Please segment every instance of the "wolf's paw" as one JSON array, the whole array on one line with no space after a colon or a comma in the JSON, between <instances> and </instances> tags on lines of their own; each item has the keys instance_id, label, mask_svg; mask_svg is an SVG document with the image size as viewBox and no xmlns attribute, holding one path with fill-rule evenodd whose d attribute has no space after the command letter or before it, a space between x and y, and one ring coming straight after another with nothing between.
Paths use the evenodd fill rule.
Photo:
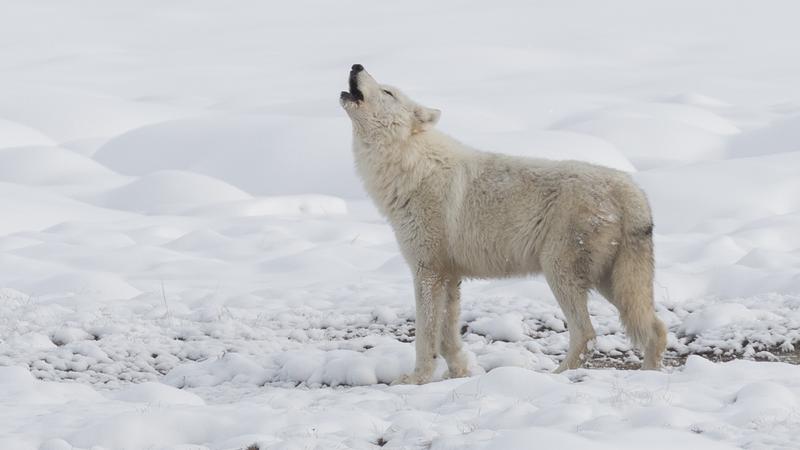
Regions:
<instances>
[{"instance_id":1,"label":"wolf's paw","mask_svg":"<svg viewBox=\"0 0 800 450\"><path fill-rule=\"evenodd\" d=\"M445 379L469 377L469 369L465 366L461 367L454 367L448 368L448 370L445 374Z\"/></svg>"},{"instance_id":2,"label":"wolf's paw","mask_svg":"<svg viewBox=\"0 0 800 450\"><path fill-rule=\"evenodd\" d=\"M407 374L402 376L393 382L392 381L392 385L407 384L414 384L419 385L428 383L431 379L431 376L423 376L415 372L416 373Z\"/></svg>"},{"instance_id":3,"label":"wolf's paw","mask_svg":"<svg viewBox=\"0 0 800 450\"><path fill-rule=\"evenodd\" d=\"M660 357L658 359L645 357L645 360L642 365L642 369L645 370L660 370L662 367L662 363Z\"/></svg>"},{"instance_id":4,"label":"wolf's paw","mask_svg":"<svg viewBox=\"0 0 800 450\"><path fill-rule=\"evenodd\" d=\"M582 358L567 358L563 360L553 372L553 373L558 374L568 370L578 369L578 368L582 367L583 363Z\"/></svg>"},{"instance_id":5,"label":"wolf's paw","mask_svg":"<svg viewBox=\"0 0 800 450\"><path fill-rule=\"evenodd\" d=\"M553 372L555 374L559 374L572 369L568 363L562 362L557 367Z\"/></svg>"}]
</instances>

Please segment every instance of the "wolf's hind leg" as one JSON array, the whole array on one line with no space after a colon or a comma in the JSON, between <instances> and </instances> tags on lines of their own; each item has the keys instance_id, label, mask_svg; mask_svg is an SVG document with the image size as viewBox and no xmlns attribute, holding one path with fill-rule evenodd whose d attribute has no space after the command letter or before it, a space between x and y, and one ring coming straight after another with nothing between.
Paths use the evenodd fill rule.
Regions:
<instances>
[{"instance_id":1,"label":"wolf's hind leg","mask_svg":"<svg viewBox=\"0 0 800 450\"><path fill-rule=\"evenodd\" d=\"M566 357L560 364L554 372L558 373L580 367L589 342L596 337L590 318L588 310L588 290L582 286L578 279L570 273L561 273L556 266L544 272L549 285L565 316L569 335L569 345Z\"/></svg>"}]
</instances>

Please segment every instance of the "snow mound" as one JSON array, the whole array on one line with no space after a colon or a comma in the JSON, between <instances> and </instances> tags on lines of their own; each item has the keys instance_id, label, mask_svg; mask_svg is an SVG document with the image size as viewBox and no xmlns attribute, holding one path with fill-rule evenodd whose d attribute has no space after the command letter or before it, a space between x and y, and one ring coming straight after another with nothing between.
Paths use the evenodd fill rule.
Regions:
<instances>
[{"instance_id":1,"label":"snow mound","mask_svg":"<svg viewBox=\"0 0 800 450\"><path fill-rule=\"evenodd\" d=\"M233 245L234 240L212 230L206 229L200 229L188 233L166 244L165 247L185 251L199 251L205 249Z\"/></svg>"},{"instance_id":2,"label":"snow mound","mask_svg":"<svg viewBox=\"0 0 800 450\"><path fill-rule=\"evenodd\" d=\"M217 178L253 194L266 195L287 195L317 193L349 197L364 195L353 168L350 148L351 130L346 118L324 119L309 117L243 116L228 116L167 122L137 129L111 140L95 154L96 160L121 173L133 175L143 175L162 170L171 169L192 171Z\"/></svg>"},{"instance_id":3,"label":"snow mound","mask_svg":"<svg viewBox=\"0 0 800 450\"><path fill-rule=\"evenodd\" d=\"M651 117L678 122L697 128L721 135L735 135L740 133L740 129L729 120L712 110L698 105L704 103L710 106L720 106L714 99L697 94L684 99L693 101L694 105L687 103L682 105L667 103L644 103L624 106L624 115L632 117L638 116L643 117Z\"/></svg>"},{"instance_id":4,"label":"snow mound","mask_svg":"<svg viewBox=\"0 0 800 450\"><path fill-rule=\"evenodd\" d=\"M66 441L62 439L55 438L53 439L49 439L44 442L40 445L38 450L73 450L76 448Z\"/></svg>"},{"instance_id":5,"label":"snow mound","mask_svg":"<svg viewBox=\"0 0 800 450\"><path fill-rule=\"evenodd\" d=\"M159 383L151 382L146 382L132 385L112 394L112 398L126 402L175 405L204 405L205 401L197 395L187 391L178 389L174 387Z\"/></svg>"},{"instance_id":6,"label":"snow mound","mask_svg":"<svg viewBox=\"0 0 800 450\"><path fill-rule=\"evenodd\" d=\"M736 262L737 265L741 265L753 268L761 268L776 271L783 269L795 267L800 267L800 252L789 253L777 251L773 251L756 248L745 255Z\"/></svg>"},{"instance_id":7,"label":"snow mound","mask_svg":"<svg viewBox=\"0 0 800 450\"><path fill-rule=\"evenodd\" d=\"M727 136L740 131L733 124L712 112L694 106L656 103L657 104L637 104L601 110L593 113L586 113L566 118L555 124L554 128L581 132L602 138L613 144L640 169L645 169L664 165L718 158L724 155L723 150Z\"/></svg>"},{"instance_id":8,"label":"snow mound","mask_svg":"<svg viewBox=\"0 0 800 450\"><path fill-rule=\"evenodd\" d=\"M404 374L413 370L413 353L410 346L402 345L376 347L363 353L347 350L338 350L326 352L299 353L289 352L277 357L276 362L279 368L273 376L275 381L286 381L305 384L309 386L335 386L344 385L355 386L372 385L378 383L390 384Z\"/></svg>"},{"instance_id":9,"label":"snow mound","mask_svg":"<svg viewBox=\"0 0 800 450\"><path fill-rule=\"evenodd\" d=\"M567 379L545 373L541 373L517 367L500 367L490 371L486 374L466 382L462 384L454 390L454 395L473 396L506 396L531 401L541 396L552 394L566 388L568 383Z\"/></svg>"},{"instance_id":10,"label":"snow mound","mask_svg":"<svg viewBox=\"0 0 800 450\"><path fill-rule=\"evenodd\" d=\"M61 346L77 341L88 340L94 337L83 329L72 327L62 327L52 333L51 338L53 344Z\"/></svg>"},{"instance_id":11,"label":"snow mound","mask_svg":"<svg viewBox=\"0 0 800 450\"><path fill-rule=\"evenodd\" d=\"M287 355L285 360L281 361L281 367L278 373L279 380L301 382L311 386L327 385L332 386L346 385L355 386L375 384L379 382L376 372L375 364L365 354L344 350L340 350L314 355ZM387 384L394 380L379 380Z\"/></svg>"},{"instance_id":12,"label":"snow mound","mask_svg":"<svg viewBox=\"0 0 800 450\"><path fill-rule=\"evenodd\" d=\"M212 177L189 172L175 171L160 171L142 177L124 186L104 194L100 204L107 207L141 213L150 214L176 214L189 210L213 204L245 200L251 198L248 194L239 189Z\"/></svg>"},{"instance_id":13,"label":"snow mound","mask_svg":"<svg viewBox=\"0 0 800 450\"><path fill-rule=\"evenodd\" d=\"M796 213L766 217L752 221L738 228L730 233L733 238L754 248L782 252L800 250L800 234L795 232L800 226L800 210Z\"/></svg>"},{"instance_id":14,"label":"snow mound","mask_svg":"<svg viewBox=\"0 0 800 450\"><path fill-rule=\"evenodd\" d=\"M545 131L508 131L500 133L465 133L465 142L481 150L534 158L541 158L557 160L578 160L613 168L629 172L635 171L634 167L621 151L606 140L582 133L558 130L549 130Z\"/></svg>"},{"instance_id":15,"label":"snow mound","mask_svg":"<svg viewBox=\"0 0 800 450\"><path fill-rule=\"evenodd\" d=\"M44 145L49 146L54 144L53 140L36 130L27 126L0 118L0 148L36 145Z\"/></svg>"},{"instance_id":16,"label":"snow mound","mask_svg":"<svg viewBox=\"0 0 800 450\"><path fill-rule=\"evenodd\" d=\"M55 275L49 276L25 283L19 284L31 292L36 292L40 295L58 295L77 298L81 301L98 300L108 301L113 300L127 299L142 293L126 281L119 275L112 273L67 271Z\"/></svg>"},{"instance_id":17,"label":"snow mound","mask_svg":"<svg viewBox=\"0 0 800 450\"><path fill-rule=\"evenodd\" d=\"M5 341L5 345L16 348L24 348L30 351L45 350L55 349L56 345L53 341L53 336L49 337L40 333L25 333L27 334L12 336L8 337Z\"/></svg>"},{"instance_id":18,"label":"snow mound","mask_svg":"<svg viewBox=\"0 0 800 450\"><path fill-rule=\"evenodd\" d=\"M727 153L732 157L748 157L788 152L800 152L800 116L796 115L779 120L764 127L760 127L742 134L731 141L728 146Z\"/></svg>"},{"instance_id":19,"label":"snow mound","mask_svg":"<svg viewBox=\"0 0 800 450\"><path fill-rule=\"evenodd\" d=\"M263 384L267 379L267 373L263 367L249 358L235 353L225 353L221 357L209 359L201 362L188 364L177 367L165 375L163 383L180 388L190 387L213 386L226 382L253 384Z\"/></svg>"},{"instance_id":20,"label":"snow mound","mask_svg":"<svg viewBox=\"0 0 800 450\"><path fill-rule=\"evenodd\" d=\"M797 169L800 165L800 151L753 158L702 162L684 166L639 172L634 176L651 199L657 232L688 231L704 223L720 222L725 219L737 223L800 211L800 179L797 175Z\"/></svg>"},{"instance_id":21,"label":"snow mound","mask_svg":"<svg viewBox=\"0 0 800 450\"><path fill-rule=\"evenodd\" d=\"M700 311L692 313L684 319L681 328L685 333L692 335L700 334L705 331L729 325L736 322L745 321L750 321L755 319L753 312L743 305L736 303L709 306Z\"/></svg>"},{"instance_id":22,"label":"snow mound","mask_svg":"<svg viewBox=\"0 0 800 450\"><path fill-rule=\"evenodd\" d=\"M45 189L0 181L0 214L4 219L0 221L0 234L8 234L16 231L35 230L43 229L66 221L79 220L109 220L129 218L127 214L100 208L83 203Z\"/></svg>"},{"instance_id":23,"label":"snow mound","mask_svg":"<svg viewBox=\"0 0 800 450\"><path fill-rule=\"evenodd\" d=\"M27 368L14 366L6 367L0 366L0 400L5 404L50 405L93 402L101 401L105 398L91 387L83 385L74 385L59 383L44 383L34 378Z\"/></svg>"},{"instance_id":24,"label":"snow mound","mask_svg":"<svg viewBox=\"0 0 800 450\"><path fill-rule=\"evenodd\" d=\"M342 198L320 195L298 195L296 196L287 196L265 197L212 205L189 210L187 214L220 217L284 216L307 215L315 216L342 215L347 214L347 204Z\"/></svg>"},{"instance_id":25,"label":"snow mound","mask_svg":"<svg viewBox=\"0 0 800 450\"><path fill-rule=\"evenodd\" d=\"M57 147L20 147L0 150L0 181L28 184L60 184L83 183L100 178L107 178L118 177L115 173L91 159L65 149Z\"/></svg>"},{"instance_id":26,"label":"snow mound","mask_svg":"<svg viewBox=\"0 0 800 450\"><path fill-rule=\"evenodd\" d=\"M37 128L60 142L99 137L110 137L147 124L199 114L192 108L125 99L118 96L78 89L73 86L65 87L53 87L39 84L32 86L25 83L20 85L11 84L5 92L0 92L0 116L26 124L35 124ZM37 139L15 145L54 145L53 141ZM0 145L6 140L2 138Z\"/></svg>"},{"instance_id":27,"label":"snow mound","mask_svg":"<svg viewBox=\"0 0 800 450\"><path fill-rule=\"evenodd\" d=\"M735 394L735 410L732 422L745 426L762 421L768 417L772 420L777 421L791 420L798 408L798 399L794 392L786 387L777 383L765 381L761 381L745 385Z\"/></svg>"},{"instance_id":28,"label":"snow mound","mask_svg":"<svg viewBox=\"0 0 800 450\"><path fill-rule=\"evenodd\" d=\"M708 108L724 108L732 106L724 101L707 95L694 92L686 92L684 93L678 94L665 98L664 101Z\"/></svg>"},{"instance_id":29,"label":"snow mound","mask_svg":"<svg viewBox=\"0 0 800 450\"><path fill-rule=\"evenodd\" d=\"M474 332L492 339L513 342L528 339L525 333L524 325L521 316L517 314L506 314L501 316L495 317L480 318L469 325Z\"/></svg>"}]
</instances>

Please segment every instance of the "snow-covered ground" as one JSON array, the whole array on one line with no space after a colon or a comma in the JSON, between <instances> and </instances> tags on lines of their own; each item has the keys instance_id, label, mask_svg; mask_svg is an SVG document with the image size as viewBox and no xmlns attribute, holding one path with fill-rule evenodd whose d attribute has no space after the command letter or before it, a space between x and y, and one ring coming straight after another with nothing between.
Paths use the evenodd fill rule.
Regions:
<instances>
[{"instance_id":1,"label":"snow-covered ground","mask_svg":"<svg viewBox=\"0 0 800 450\"><path fill-rule=\"evenodd\" d=\"M0 449L276 449L399 448L464 449L560 448L800 448L800 365L800 342L800 34L797 2L670 1L550 2L226 2L202 1L4 1L0 18ZM349 121L337 104L351 63L363 63L379 80L401 87L420 102L443 110L440 128L477 148L525 155L590 161L630 171L652 199L656 223L658 315L669 325L668 368L658 374L625 369L639 364L610 305L594 296L589 305L598 334L591 368L551 375L568 344L563 316L541 278L465 282L462 328L474 377L414 386L386 385L413 366L413 306L410 279L390 230L366 199L352 168Z\"/></svg>"}]
</instances>

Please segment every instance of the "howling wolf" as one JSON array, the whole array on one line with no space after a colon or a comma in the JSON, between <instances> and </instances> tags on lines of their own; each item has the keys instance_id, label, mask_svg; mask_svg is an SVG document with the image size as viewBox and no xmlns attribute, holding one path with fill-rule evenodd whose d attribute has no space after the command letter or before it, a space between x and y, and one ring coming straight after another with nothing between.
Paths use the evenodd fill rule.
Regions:
<instances>
[{"instance_id":1,"label":"howling wolf","mask_svg":"<svg viewBox=\"0 0 800 450\"><path fill-rule=\"evenodd\" d=\"M447 361L449 377L467 376L468 369L460 338L460 285L463 278L497 278L543 273L565 316L569 333L569 349L557 372L580 367L589 341L596 337L587 308L587 291L595 289L617 308L630 340L644 351L643 369L659 369L666 344L666 329L655 313L653 297L653 223L647 197L624 172L580 162L521 158L474 150L433 128L441 112L416 103L394 87L380 84L358 63L349 73L349 90L341 93L340 102L352 121L354 154L357 170L369 195L393 228L402 253L413 273L416 302L416 364L414 372L396 381L403 383L427 383L433 375L437 353Z\"/></svg>"}]
</instances>

